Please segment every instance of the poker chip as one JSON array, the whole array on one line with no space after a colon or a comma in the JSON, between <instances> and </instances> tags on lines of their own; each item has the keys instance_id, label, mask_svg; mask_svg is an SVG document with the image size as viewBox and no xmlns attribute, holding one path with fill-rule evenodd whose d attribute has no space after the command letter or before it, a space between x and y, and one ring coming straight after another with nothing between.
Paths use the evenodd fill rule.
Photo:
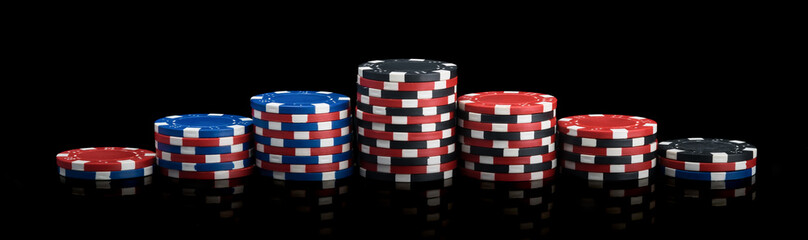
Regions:
<instances>
[{"instance_id":1,"label":"poker chip","mask_svg":"<svg viewBox=\"0 0 808 240\"><path fill-rule=\"evenodd\" d=\"M702 172L711 172L732 171L736 171L748 169L756 166L757 161L756 157L750 160L734 162L722 163L689 162L681 161L674 160L660 157L661 162L663 166L676 169L683 170Z\"/></svg>"},{"instance_id":2,"label":"poker chip","mask_svg":"<svg viewBox=\"0 0 808 240\"><path fill-rule=\"evenodd\" d=\"M250 142L235 144L227 146L205 147L182 146L178 146L157 142L155 142L156 149L165 152L193 155L222 154L240 152L248 150L252 147L252 143Z\"/></svg>"},{"instance_id":3,"label":"poker chip","mask_svg":"<svg viewBox=\"0 0 808 240\"><path fill-rule=\"evenodd\" d=\"M146 167L127 170L115 171L82 171L66 169L61 167L57 167L58 169L59 175L69 178L85 179L92 180L106 180L127 179L132 178L143 177L151 175L154 168L151 165Z\"/></svg>"},{"instance_id":4,"label":"poker chip","mask_svg":"<svg viewBox=\"0 0 808 240\"><path fill-rule=\"evenodd\" d=\"M462 175L472 178L480 180L489 181L503 181L507 182L522 181L532 181L549 178L555 175L555 168L547 170L534 172L518 173L497 173L477 171L465 168L460 169Z\"/></svg>"},{"instance_id":5,"label":"poker chip","mask_svg":"<svg viewBox=\"0 0 808 240\"><path fill-rule=\"evenodd\" d=\"M347 160L352 158L352 151L347 151L342 153L313 156L295 156L276 154L272 154L260 152L255 152L255 159L272 163L295 164L325 164Z\"/></svg>"},{"instance_id":6,"label":"poker chip","mask_svg":"<svg viewBox=\"0 0 808 240\"><path fill-rule=\"evenodd\" d=\"M555 134L555 128L551 128L542 130L519 132L498 132L482 131L474 130L463 128L458 128L458 134L462 136L479 139L494 140L515 140L519 141L524 140L532 140L539 139L551 136Z\"/></svg>"},{"instance_id":7,"label":"poker chip","mask_svg":"<svg viewBox=\"0 0 808 240\"><path fill-rule=\"evenodd\" d=\"M221 146L226 146L243 143L249 142L251 135L249 134L244 134L236 136L228 137L202 138L196 138L178 137L165 135L154 132L155 141L166 144L178 146L212 147Z\"/></svg>"},{"instance_id":8,"label":"poker chip","mask_svg":"<svg viewBox=\"0 0 808 240\"><path fill-rule=\"evenodd\" d=\"M258 127L254 127L255 134L266 137L288 139L307 140L311 139L315 139L334 138L350 134L350 127L345 127L337 129L318 131L287 131L271 130L263 128Z\"/></svg>"},{"instance_id":9,"label":"poker chip","mask_svg":"<svg viewBox=\"0 0 808 240\"><path fill-rule=\"evenodd\" d=\"M394 124L378 123L367 121L361 120L357 120L357 126L362 128L388 132L431 132L443 130L452 128L456 126L456 121L453 119L447 121L435 123L409 124Z\"/></svg>"},{"instance_id":10,"label":"poker chip","mask_svg":"<svg viewBox=\"0 0 808 240\"><path fill-rule=\"evenodd\" d=\"M317 114L342 111L349 108L350 98L341 94L324 91L278 91L261 94L251 97L251 107L255 110L272 113L289 114Z\"/></svg>"},{"instance_id":11,"label":"poker chip","mask_svg":"<svg viewBox=\"0 0 808 240\"><path fill-rule=\"evenodd\" d=\"M361 93L357 93L357 101L361 103L377 106L391 107L398 108L413 108L432 107L446 105L455 103L456 99L456 95L454 94L443 97L430 98L422 99L392 99L363 95Z\"/></svg>"},{"instance_id":12,"label":"poker chip","mask_svg":"<svg viewBox=\"0 0 808 240\"><path fill-rule=\"evenodd\" d=\"M578 162L592 164L628 164L649 161L657 157L655 152L637 155L623 156L604 156L592 155L580 154L571 152L563 151L563 150L559 152L561 160L564 160Z\"/></svg>"},{"instance_id":13,"label":"poker chip","mask_svg":"<svg viewBox=\"0 0 808 240\"><path fill-rule=\"evenodd\" d=\"M256 166L262 169L276 172L297 173L329 172L331 172L346 169L352 167L352 161L350 159L341 161L329 163L303 164L294 164L274 163L263 161L257 161Z\"/></svg>"},{"instance_id":14,"label":"poker chip","mask_svg":"<svg viewBox=\"0 0 808 240\"><path fill-rule=\"evenodd\" d=\"M593 164L570 161L564 161L563 168L588 172L613 173L617 173L634 172L651 169L655 167L657 162L653 159L648 161L636 163L626 164Z\"/></svg>"},{"instance_id":15,"label":"poker chip","mask_svg":"<svg viewBox=\"0 0 808 240\"><path fill-rule=\"evenodd\" d=\"M351 150L351 143L328 147L308 148L299 148L277 147L265 145L260 143L255 144L257 151L265 153L272 154L291 156L310 156L327 155L331 155L346 152Z\"/></svg>"},{"instance_id":16,"label":"poker chip","mask_svg":"<svg viewBox=\"0 0 808 240\"><path fill-rule=\"evenodd\" d=\"M217 171L237 169L246 167L253 164L252 158L240 160L235 161L214 163L199 163L177 162L161 159L157 159L157 165L163 168L166 168L184 171L202 172L207 171Z\"/></svg>"},{"instance_id":17,"label":"poker chip","mask_svg":"<svg viewBox=\"0 0 808 240\"><path fill-rule=\"evenodd\" d=\"M191 179L209 180L226 179L237 178L249 176L252 172L254 167L252 166L247 166L247 167L236 169L231 170L213 171L195 172L191 171L182 171L173 169L165 168L159 168L162 175L174 178Z\"/></svg>"},{"instance_id":18,"label":"poker chip","mask_svg":"<svg viewBox=\"0 0 808 240\"><path fill-rule=\"evenodd\" d=\"M664 172L666 176L677 178L694 180L705 181L719 181L734 180L746 178L751 177L756 174L756 165L748 169L737 171L715 172L702 172L682 170L672 168L668 167L664 167Z\"/></svg>"},{"instance_id":19,"label":"poker chip","mask_svg":"<svg viewBox=\"0 0 808 240\"><path fill-rule=\"evenodd\" d=\"M729 162L746 161L757 157L757 149L753 146L743 141L722 139L702 138L686 138L660 142L659 147L660 156L670 159L675 160L694 162L724 163Z\"/></svg>"},{"instance_id":20,"label":"poker chip","mask_svg":"<svg viewBox=\"0 0 808 240\"><path fill-rule=\"evenodd\" d=\"M398 182L421 182L434 181L452 178L454 170L450 170L442 172L435 173L415 174L401 174L385 173L372 171L359 167L360 176L370 179L385 181Z\"/></svg>"},{"instance_id":21,"label":"poker chip","mask_svg":"<svg viewBox=\"0 0 808 240\"><path fill-rule=\"evenodd\" d=\"M372 60L358 66L358 76L379 81L396 82L425 82L444 81L456 77L457 66L454 64L440 61L423 59L387 59L383 60Z\"/></svg>"},{"instance_id":22,"label":"poker chip","mask_svg":"<svg viewBox=\"0 0 808 240\"><path fill-rule=\"evenodd\" d=\"M342 119L349 118L350 116L349 110L345 110L325 113L317 114L284 114L264 112L254 109L252 111L252 116L254 120L257 119L261 120L277 122L298 123L306 123L319 122L334 121Z\"/></svg>"},{"instance_id":23,"label":"poker chip","mask_svg":"<svg viewBox=\"0 0 808 240\"><path fill-rule=\"evenodd\" d=\"M473 112L463 111L459 111L457 117L462 120L485 123L499 123L503 124L526 123L532 123L555 119L556 115L554 110L546 112L520 115L503 115L485 114Z\"/></svg>"},{"instance_id":24,"label":"poker chip","mask_svg":"<svg viewBox=\"0 0 808 240\"><path fill-rule=\"evenodd\" d=\"M466 145L482 147L493 148L524 148L541 146L545 146L555 142L555 134L544 138L529 140L492 140L472 138L464 136L458 138L458 142Z\"/></svg>"},{"instance_id":25,"label":"poker chip","mask_svg":"<svg viewBox=\"0 0 808 240\"><path fill-rule=\"evenodd\" d=\"M611 156L618 156L637 155L656 152L657 148L657 142L653 142L649 144L634 147L614 148L590 147L578 146L570 144L564 143L562 147L564 151L588 155Z\"/></svg>"},{"instance_id":26,"label":"poker chip","mask_svg":"<svg viewBox=\"0 0 808 240\"><path fill-rule=\"evenodd\" d=\"M197 114L175 115L165 117L159 119L154 122L154 132L161 134L171 136L193 138L207 138L226 137L242 135L250 131L246 128L252 124L252 119L235 115L221 114Z\"/></svg>"},{"instance_id":27,"label":"poker chip","mask_svg":"<svg viewBox=\"0 0 808 240\"><path fill-rule=\"evenodd\" d=\"M549 129L555 126L555 119L546 120L538 122L524 123L486 123L470 121L466 121L459 119L457 123L459 127L480 131L499 132L522 132L529 131L544 130Z\"/></svg>"},{"instance_id":28,"label":"poker chip","mask_svg":"<svg viewBox=\"0 0 808 240\"><path fill-rule=\"evenodd\" d=\"M589 172L583 171L575 170L564 168L564 174L568 174L570 175L588 180L603 181L615 181L634 180L646 178L650 177L651 170L644 170L632 172L616 173Z\"/></svg>"},{"instance_id":29,"label":"poker chip","mask_svg":"<svg viewBox=\"0 0 808 240\"><path fill-rule=\"evenodd\" d=\"M551 161L556 159L556 152L550 152L545 154L529 156L515 157L504 157L484 156L461 152L460 157L463 161L479 163L493 165L515 165L532 164L536 164Z\"/></svg>"},{"instance_id":30,"label":"poker chip","mask_svg":"<svg viewBox=\"0 0 808 240\"><path fill-rule=\"evenodd\" d=\"M542 171L556 168L556 160L551 160L543 162L531 164L521 164L501 165L489 164L467 161L463 163L465 169L468 169L476 171L492 173L525 173Z\"/></svg>"},{"instance_id":31,"label":"poker chip","mask_svg":"<svg viewBox=\"0 0 808 240\"><path fill-rule=\"evenodd\" d=\"M74 149L61 152L56 155L57 165L63 169L77 171L117 171L141 169L146 167L150 167L154 163L156 154L151 151L143 149L123 147L94 147L92 148L86 148Z\"/></svg>"},{"instance_id":32,"label":"poker chip","mask_svg":"<svg viewBox=\"0 0 808 240\"><path fill-rule=\"evenodd\" d=\"M455 111L457 105L453 103L451 104L431 107L415 108L395 108L391 107L375 106L357 102L357 109L362 111L380 115L403 116L426 116L437 115L441 114Z\"/></svg>"},{"instance_id":33,"label":"poker chip","mask_svg":"<svg viewBox=\"0 0 808 240\"><path fill-rule=\"evenodd\" d=\"M419 141L397 141L378 139L366 137L360 135L356 138L360 144L367 145L373 147L385 148L400 149L417 149L434 148L446 146L455 143L455 138L452 137L435 140Z\"/></svg>"},{"instance_id":34,"label":"poker chip","mask_svg":"<svg viewBox=\"0 0 808 240\"><path fill-rule=\"evenodd\" d=\"M641 137L624 139L608 139L586 138L570 136L563 134L558 134L561 141L567 144L578 146L590 147L613 148L635 147L649 144L656 141L656 134Z\"/></svg>"},{"instance_id":35,"label":"poker chip","mask_svg":"<svg viewBox=\"0 0 808 240\"><path fill-rule=\"evenodd\" d=\"M557 102L556 98L551 95L538 93L513 91L492 91L490 92L471 93L458 97L458 108L463 111L486 114L503 115L519 115L549 112L555 109Z\"/></svg>"},{"instance_id":36,"label":"poker chip","mask_svg":"<svg viewBox=\"0 0 808 240\"><path fill-rule=\"evenodd\" d=\"M455 150L455 127L458 122L453 118L457 107L456 101L457 81L454 64L431 60L417 59L392 59L388 60L372 61L360 65L357 80L356 124L360 151L358 152L360 175L368 179L398 182L416 182L438 180L449 178L457 164Z\"/></svg>"},{"instance_id":37,"label":"poker chip","mask_svg":"<svg viewBox=\"0 0 808 240\"><path fill-rule=\"evenodd\" d=\"M480 147L461 144L461 152L477 155L487 156L504 157L517 157L539 155L548 153L555 150L555 146L553 142L551 144L543 146L532 147L526 148L494 148Z\"/></svg>"},{"instance_id":38,"label":"poker chip","mask_svg":"<svg viewBox=\"0 0 808 240\"><path fill-rule=\"evenodd\" d=\"M657 128L657 123L650 119L634 116L606 114L590 114L588 115L580 115L561 118L558 121L559 132L570 136L603 139L624 139L641 137L656 134Z\"/></svg>"},{"instance_id":39,"label":"poker chip","mask_svg":"<svg viewBox=\"0 0 808 240\"><path fill-rule=\"evenodd\" d=\"M345 169L336 171L324 172L300 173L296 173L277 171L273 171L267 170L260 168L258 170L260 175L268 177L272 179L282 180L297 181L329 181L346 178L352 175L354 171L354 167L350 167Z\"/></svg>"},{"instance_id":40,"label":"poker chip","mask_svg":"<svg viewBox=\"0 0 808 240\"><path fill-rule=\"evenodd\" d=\"M252 148L245 151L231 153L221 154L195 155L183 154L160 151L159 148L156 152L156 156L161 159L176 162L203 163L212 163L227 162L241 160L246 159L252 157L253 153Z\"/></svg>"},{"instance_id":41,"label":"poker chip","mask_svg":"<svg viewBox=\"0 0 808 240\"><path fill-rule=\"evenodd\" d=\"M349 134L342 136L333 138L313 139L308 139L302 140L294 139L272 138L259 135L254 136L255 142L260 143L266 145L277 147L300 148L308 148L327 147L340 145L352 142L351 141L353 136Z\"/></svg>"},{"instance_id":42,"label":"poker chip","mask_svg":"<svg viewBox=\"0 0 808 240\"><path fill-rule=\"evenodd\" d=\"M349 127L351 122L351 118L345 118L340 120L320 122L300 123L292 123L280 122L268 121L256 119L255 118L253 122L256 127L258 127L269 130L290 131L319 131L336 129L340 129L345 127Z\"/></svg>"}]
</instances>

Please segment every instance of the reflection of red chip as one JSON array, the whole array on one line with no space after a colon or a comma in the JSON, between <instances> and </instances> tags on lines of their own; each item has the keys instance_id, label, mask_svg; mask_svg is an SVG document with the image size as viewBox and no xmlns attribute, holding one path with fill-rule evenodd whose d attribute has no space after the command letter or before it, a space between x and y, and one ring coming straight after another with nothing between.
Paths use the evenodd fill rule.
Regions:
<instances>
[{"instance_id":1,"label":"reflection of red chip","mask_svg":"<svg viewBox=\"0 0 808 240\"><path fill-rule=\"evenodd\" d=\"M657 123L653 120L641 117L621 115L597 114L591 114L589 115L580 115L562 118L558 120L558 132L571 136L604 139L621 139L643 137L657 133Z\"/></svg>"},{"instance_id":2,"label":"reflection of red chip","mask_svg":"<svg viewBox=\"0 0 808 240\"><path fill-rule=\"evenodd\" d=\"M266 170L275 171L294 173L303 173L326 172L331 172L346 169L352 166L352 162L350 159L348 160L330 163L316 164L291 164L273 163L259 160L255 162L256 166Z\"/></svg>"},{"instance_id":3,"label":"reflection of red chip","mask_svg":"<svg viewBox=\"0 0 808 240\"><path fill-rule=\"evenodd\" d=\"M463 111L487 114L502 115L515 115L539 113L553 111L557 105L557 100L554 96L546 94L528 92L508 91L491 91L489 92L471 93L458 97L458 108Z\"/></svg>"},{"instance_id":4,"label":"reflection of red chip","mask_svg":"<svg viewBox=\"0 0 808 240\"><path fill-rule=\"evenodd\" d=\"M155 157L155 153L148 150L135 148L117 147L100 147L96 148L86 148L67 150L56 155L57 165L66 169L80 171L119 171L137 169L150 166L154 163Z\"/></svg>"},{"instance_id":5,"label":"reflection of red chip","mask_svg":"<svg viewBox=\"0 0 808 240\"><path fill-rule=\"evenodd\" d=\"M583 171L588 172L613 173L617 173L634 172L651 169L656 166L656 160L650 160L650 161L628 164L592 164L569 161L564 161L564 167L568 169Z\"/></svg>"},{"instance_id":6,"label":"reflection of red chip","mask_svg":"<svg viewBox=\"0 0 808 240\"><path fill-rule=\"evenodd\" d=\"M388 173L399 174L419 174L434 173L443 172L447 171L452 170L457 166L457 160L446 162L446 163L431 165L403 166L399 165L388 165L378 164L362 161L359 162L359 165L363 168L369 171Z\"/></svg>"},{"instance_id":7,"label":"reflection of red chip","mask_svg":"<svg viewBox=\"0 0 808 240\"><path fill-rule=\"evenodd\" d=\"M666 158L660 158L663 166L675 169L691 171L708 172L719 172L736 171L745 170L756 166L756 157L750 160L724 163L689 162L674 160Z\"/></svg>"},{"instance_id":8,"label":"reflection of red chip","mask_svg":"<svg viewBox=\"0 0 808 240\"><path fill-rule=\"evenodd\" d=\"M464 168L461 168L461 173L466 176L477 179L481 180L492 181L529 181L543 179L551 177L555 174L555 168L547 170L534 172L522 173L496 173L482 172L468 169Z\"/></svg>"}]
</instances>

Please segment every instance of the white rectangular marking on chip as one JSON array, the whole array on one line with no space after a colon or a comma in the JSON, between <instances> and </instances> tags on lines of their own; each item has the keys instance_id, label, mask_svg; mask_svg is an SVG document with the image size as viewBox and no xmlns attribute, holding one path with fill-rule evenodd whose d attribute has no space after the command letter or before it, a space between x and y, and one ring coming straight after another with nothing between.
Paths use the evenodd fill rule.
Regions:
<instances>
[{"instance_id":1,"label":"white rectangular marking on chip","mask_svg":"<svg viewBox=\"0 0 808 240\"><path fill-rule=\"evenodd\" d=\"M494 114L497 115L511 115L510 112L510 105L495 105L494 108Z\"/></svg>"}]
</instances>

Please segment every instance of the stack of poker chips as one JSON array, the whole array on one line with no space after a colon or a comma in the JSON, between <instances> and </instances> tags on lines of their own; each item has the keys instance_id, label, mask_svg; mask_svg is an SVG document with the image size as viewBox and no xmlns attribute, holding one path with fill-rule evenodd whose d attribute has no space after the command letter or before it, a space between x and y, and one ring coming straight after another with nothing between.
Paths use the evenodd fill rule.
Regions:
<instances>
[{"instance_id":1,"label":"stack of poker chips","mask_svg":"<svg viewBox=\"0 0 808 240\"><path fill-rule=\"evenodd\" d=\"M463 163L462 173L472 178L490 181L531 181L552 177L555 173L556 162L555 151L555 110L557 106L557 99L553 96L539 93L512 91L493 91L467 94L457 98L460 110L458 114L459 138Z\"/></svg>"},{"instance_id":2,"label":"stack of poker chips","mask_svg":"<svg viewBox=\"0 0 808 240\"><path fill-rule=\"evenodd\" d=\"M390 59L367 62L359 65L358 70L356 111L358 139L360 149L359 156L360 175L366 178L385 181L406 182L432 181L451 178L456 165L455 150L455 122L457 76L455 64L432 60L416 59Z\"/></svg>"},{"instance_id":3,"label":"stack of poker chips","mask_svg":"<svg viewBox=\"0 0 808 240\"><path fill-rule=\"evenodd\" d=\"M210 113L211 114L197 114L173 115L158 119L154 123L154 133L157 152L157 163L163 175L175 178L208 180L238 178L250 175L253 169L251 132L252 119L246 117L234 115Z\"/></svg>"},{"instance_id":4,"label":"stack of poker chips","mask_svg":"<svg viewBox=\"0 0 808 240\"><path fill-rule=\"evenodd\" d=\"M754 146L743 141L735 140L704 138L686 138L660 142L660 149L658 153L664 169L665 175L676 178L703 181L722 181L742 179L754 176L756 172L756 164L757 150Z\"/></svg>"},{"instance_id":5,"label":"stack of poker chips","mask_svg":"<svg viewBox=\"0 0 808 240\"><path fill-rule=\"evenodd\" d=\"M60 175L69 178L93 180L109 180L126 179L150 176L153 171L153 166L155 159L155 153L151 151L143 149L123 147L91 147L77 149L67 150L56 155L58 170Z\"/></svg>"},{"instance_id":6,"label":"stack of poker chips","mask_svg":"<svg viewBox=\"0 0 808 240\"><path fill-rule=\"evenodd\" d=\"M325 181L345 178L353 174L352 157L352 138L350 128L351 120L349 112L350 98L341 94L322 91L275 91L254 96L250 99L254 125L257 165L260 173L273 179L300 181Z\"/></svg>"},{"instance_id":7,"label":"stack of poker chips","mask_svg":"<svg viewBox=\"0 0 808 240\"><path fill-rule=\"evenodd\" d=\"M591 114L587 115L579 115L562 118L558 121L560 139L563 144L560 154L562 159L565 173L589 180L608 181L633 180L648 178L656 165L655 152L657 148L656 136L657 128L657 123L650 119L636 116L601 114Z\"/></svg>"}]
</instances>

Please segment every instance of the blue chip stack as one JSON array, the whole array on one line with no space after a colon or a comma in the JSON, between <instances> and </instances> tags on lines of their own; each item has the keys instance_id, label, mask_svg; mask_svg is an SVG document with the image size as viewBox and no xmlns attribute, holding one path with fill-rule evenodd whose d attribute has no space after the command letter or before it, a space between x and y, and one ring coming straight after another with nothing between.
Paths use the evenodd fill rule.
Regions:
<instances>
[{"instance_id":1,"label":"blue chip stack","mask_svg":"<svg viewBox=\"0 0 808 240\"><path fill-rule=\"evenodd\" d=\"M325 181L345 178L353 175L352 154L352 138L350 129L351 117L349 112L350 98L341 94L322 91L277 91L256 95L251 98L251 104L255 135L256 161L260 174L277 180L310 181Z\"/></svg>"},{"instance_id":2,"label":"blue chip stack","mask_svg":"<svg viewBox=\"0 0 808 240\"><path fill-rule=\"evenodd\" d=\"M253 169L252 150L252 119L247 117L224 114L208 113L210 114L192 114L168 116L155 121L154 126L155 144L157 156L157 163L162 174L174 178L211 180L216 179L227 179L243 177L250 175Z\"/></svg>"}]
</instances>

